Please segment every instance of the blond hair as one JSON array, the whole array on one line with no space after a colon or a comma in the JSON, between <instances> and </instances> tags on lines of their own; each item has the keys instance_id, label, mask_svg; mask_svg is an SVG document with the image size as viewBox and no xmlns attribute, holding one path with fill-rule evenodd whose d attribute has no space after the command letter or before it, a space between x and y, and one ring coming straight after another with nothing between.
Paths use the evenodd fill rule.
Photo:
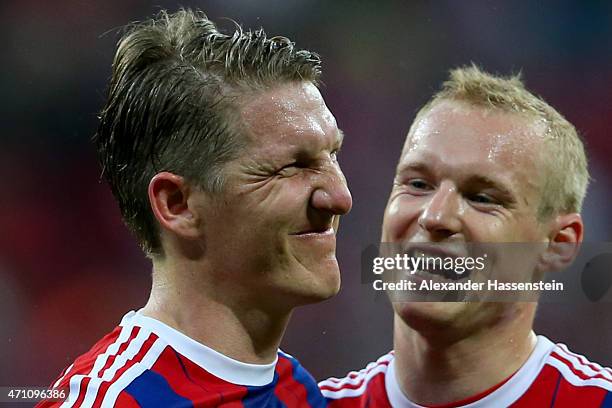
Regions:
<instances>
[{"instance_id":1,"label":"blond hair","mask_svg":"<svg viewBox=\"0 0 612 408\"><path fill-rule=\"evenodd\" d=\"M538 212L539 219L546 219L555 214L564 213L580 212L589 181L589 175L586 156L583 144L574 126L552 107L539 97L527 90L519 74L506 77L490 74L473 65L450 70L449 79L443 83L441 90L432 97L428 103L419 110L409 134L424 115L438 102L445 100L454 100L468 103L475 106L517 113L542 122L546 126L544 134L544 144L541 152L544 159L544 178Z\"/></svg>"}]
</instances>

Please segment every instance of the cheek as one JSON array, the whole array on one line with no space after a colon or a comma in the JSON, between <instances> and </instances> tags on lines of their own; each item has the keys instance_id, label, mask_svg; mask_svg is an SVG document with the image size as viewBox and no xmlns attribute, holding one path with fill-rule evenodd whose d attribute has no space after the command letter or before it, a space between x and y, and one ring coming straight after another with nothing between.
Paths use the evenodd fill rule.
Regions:
<instances>
[{"instance_id":1,"label":"cheek","mask_svg":"<svg viewBox=\"0 0 612 408\"><path fill-rule=\"evenodd\" d=\"M244 212L257 217L273 212L280 214L289 212L302 205L310 197L312 182L303 174L296 174L288 177L271 180L259 189L247 193L238 198L240 206L244 208Z\"/></svg>"},{"instance_id":2,"label":"cheek","mask_svg":"<svg viewBox=\"0 0 612 408\"><path fill-rule=\"evenodd\" d=\"M306 208L307 205L311 198L316 186L322 184L321 177L320 175L307 172L302 172L289 178L280 181L277 189L275 192L275 197L282 207L284 207L283 211L294 211L299 208Z\"/></svg>"},{"instance_id":3,"label":"cheek","mask_svg":"<svg viewBox=\"0 0 612 408\"><path fill-rule=\"evenodd\" d=\"M474 211L469 211L464 215L465 227L468 231L467 235L474 241L479 242L530 242L536 240L538 233L537 221L534 219L517 219L513 217L496 218Z\"/></svg>"},{"instance_id":4,"label":"cheek","mask_svg":"<svg viewBox=\"0 0 612 408\"><path fill-rule=\"evenodd\" d=\"M483 214L473 209L465 212L463 218L466 237L471 241L480 242L511 242L514 235L514 229L513 225L505 221L487 214Z\"/></svg>"},{"instance_id":5,"label":"cheek","mask_svg":"<svg viewBox=\"0 0 612 408\"><path fill-rule=\"evenodd\" d=\"M517 225L517 241L526 242L538 242L546 238L547 234L545 234L541 228L542 226L538 220L534 217L530 217L529 219L520 221L520 224Z\"/></svg>"},{"instance_id":6,"label":"cheek","mask_svg":"<svg viewBox=\"0 0 612 408\"><path fill-rule=\"evenodd\" d=\"M391 198L386 209L383 224L383 231L382 242L396 242L410 235L410 231L417 223L420 205L416 203L414 198L410 198L400 195Z\"/></svg>"}]
</instances>

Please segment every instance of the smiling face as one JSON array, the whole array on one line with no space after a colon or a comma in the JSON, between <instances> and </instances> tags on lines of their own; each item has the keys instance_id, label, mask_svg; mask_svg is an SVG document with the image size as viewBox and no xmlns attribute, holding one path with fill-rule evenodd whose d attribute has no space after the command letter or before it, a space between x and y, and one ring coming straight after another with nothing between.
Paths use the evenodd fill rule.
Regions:
<instances>
[{"instance_id":1,"label":"smiling face","mask_svg":"<svg viewBox=\"0 0 612 408\"><path fill-rule=\"evenodd\" d=\"M226 182L224 191L199 210L204 220L203 225L207 254L211 267L234 285L235 290L282 308L324 299L337 293L340 281L338 264L336 258L336 232L340 215L347 213L351 207L351 197L343 174L337 160L337 154L342 142L342 134L316 87L307 81L281 85L243 98L241 105L241 115L250 143L241 156L225 167Z\"/></svg>"},{"instance_id":2,"label":"smiling face","mask_svg":"<svg viewBox=\"0 0 612 408\"><path fill-rule=\"evenodd\" d=\"M384 217L382 242L400 243L404 246L416 243L441 243L465 249L467 243L545 242L549 233L548 226L538 220L539 193L544 179L540 156L543 129L535 121L510 113L480 108L456 101L442 101L435 104L413 127L403 150ZM395 311L408 325L421 330L444 327L472 328L496 318L506 306L482 303L395 303Z\"/></svg>"}]
</instances>

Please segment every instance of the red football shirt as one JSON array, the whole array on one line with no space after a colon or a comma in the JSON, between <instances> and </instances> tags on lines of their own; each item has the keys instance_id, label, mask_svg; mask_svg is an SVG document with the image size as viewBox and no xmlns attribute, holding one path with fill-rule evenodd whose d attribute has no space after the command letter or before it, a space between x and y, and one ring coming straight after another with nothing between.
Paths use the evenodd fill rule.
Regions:
<instances>
[{"instance_id":1,"label":"red football shirt","mask_svg":"<svg viewBox=\"0 0 612 408\"><path fill-rule=\"evenodd\" d=\"M264 365L248 364L230 358L213 350L155 319L131 311L124 317L119 326L101 340L89 351L75 360L52 386L66 391L67 399L62 402L42 402L39 407L218 407L238 408L245 407L325 407L326 403L312 377L295 359L279 350L276 361Z\"/></svg>"},{"instance_id":2,"label":"red football shirt","mask_svg":"<svg viewBox=\"0 0 612 408\"><path fill-rule=\"evenodd\" d=\"M583 356L570 352L565 345L553 343L543 336L538 336L536 347L526 362L515 374L500 385L487 392L479 394L476 398L469 398L453 404L445 404L444 407L469 408L506 407L524 408L543 407L568 408L612 407L612 370L590 362ZM322 393L328 400L330 408L384 407L424 408L409 400L403 393L397 383L394 372L394 356L392 351L358 372L353 372L343 379L332 378L318 383Z\"/></svg>"}]
</instances>

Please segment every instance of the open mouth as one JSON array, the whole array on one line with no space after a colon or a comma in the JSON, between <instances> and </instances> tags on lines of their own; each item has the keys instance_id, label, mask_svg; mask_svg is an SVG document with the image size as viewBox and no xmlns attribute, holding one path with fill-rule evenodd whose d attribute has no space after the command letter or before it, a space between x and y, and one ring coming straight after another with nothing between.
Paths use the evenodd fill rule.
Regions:
<instances>
[{"instance_id":1,"label":"open mouth","mask_svg":"<svg viewBox=\"0 0 612 408\"><path fill-rule=\"evenodd\" d=\"M432 252L420 249L412 249L406 253L411 259L412 267L410 271L410 275L415 275L425 279L445 280L456 281L469 278L471 274L471 270L459 264L459 260L463 258L453 254L441 252Z\"/></svg>"},{"instance_id":2,"label":"open mouth","mask_svg":"<svg viewBox=\"0 0 612 408\"><path fill-rule=\"evenodd\" d=\"M333 216L331 217L315 217L295 226L295 232L290 233L289 235L298 236L321 236L336 235L338 224L338 216Z\"/></svg>"},{"instance_id":3,"label":"open mouth","mask_svg":"<svg viewBox=\"0 0 612 408\"><path fill-rule=\"evenodd\" d=\"M291 235L302 236L306 236L313 235L311 236L322 235L330 235L334 234L334 230L332 226L330 225L325 225L325 226L310 228L295 233L289 234Z\"/></svg>"}]
</instances>

